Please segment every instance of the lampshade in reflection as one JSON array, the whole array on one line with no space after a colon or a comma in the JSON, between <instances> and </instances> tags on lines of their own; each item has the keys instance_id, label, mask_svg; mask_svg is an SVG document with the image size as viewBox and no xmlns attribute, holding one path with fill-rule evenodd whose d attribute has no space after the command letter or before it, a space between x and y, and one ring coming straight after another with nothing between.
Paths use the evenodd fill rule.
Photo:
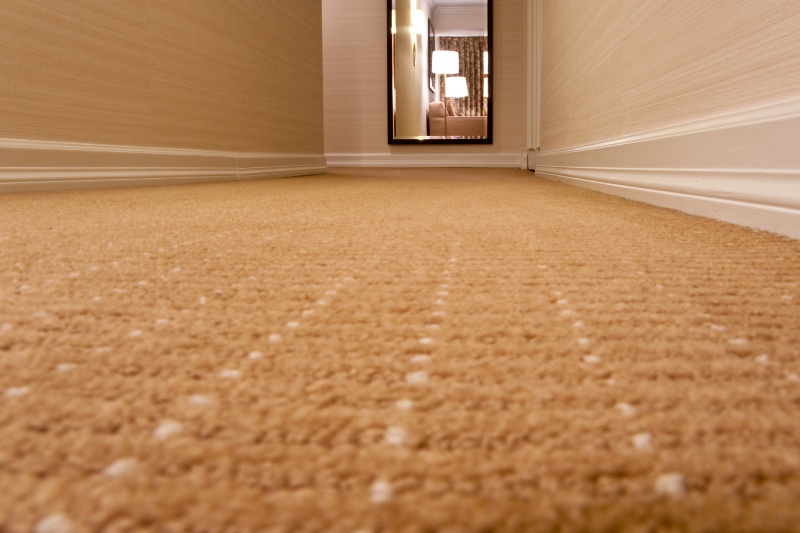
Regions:
<instances>
[{"instance_id":1,"label":"lampshade in reflection","mask_svg":"<svg viewBox=\"0 0 800 533\"><path fill-rule=\"evenodd\" d=\"M484 78L483 81L483 95L484 97L488 97L489 95L489 91L488 78Z\"/></svg>"},{"instance_id":2,"label":"lampshade in reflection","mask_svg":"<svg viewBox=\"0 0 800 533\"><path fill-rule=\"evenodd\" d=\"M487 51L483 51L483 66L484 74L488 74L489 72L489 55Z\"/></svg>"},{"instance_id":3,"label":"lampshade in reflection","mask_svg":"<svg viewBox=\"0 0 800 533\"><path fill-rule=\"evenodd\" d=\"M448 97L459 98L468 96L467 84L466 77L456 76L446 77L446 96Z\"/></svg>"},{"instance_id":4,"label":"lampshade in reflection","mask_svg":"<svg viewBox=\"0 0 800 533\"><path fill-rule=\"evenodd\" d=\"M418 35L424 35L427 31L427 18L425 14L422 10L414 10L413 15L413 20L414 32Z\"/></svg>"},{"instance_id":5,"label":"lampshade in reflection","mask_svg":"<svg viewBox=\"0 0 800 533\"><path fill-rule=\"evenodd\" d=\"M424 11L416 9L413 12L413 32L418 35L424 35L427 30L427 18ZM397 33L396 10L391 10L391 32L394 36Z\"/></svg>"},{"instance_id":6,"label":"lampshade in reflection","mask_svg":"<svg viewBox=\"0 0 800 533\"><path fill-rule=\"evenodd\" d=\"M438 74L459 74L459 56L457 51L449 51L437 50L433 51L432 66L432 72Z\"/></svg>"}]
</instances>

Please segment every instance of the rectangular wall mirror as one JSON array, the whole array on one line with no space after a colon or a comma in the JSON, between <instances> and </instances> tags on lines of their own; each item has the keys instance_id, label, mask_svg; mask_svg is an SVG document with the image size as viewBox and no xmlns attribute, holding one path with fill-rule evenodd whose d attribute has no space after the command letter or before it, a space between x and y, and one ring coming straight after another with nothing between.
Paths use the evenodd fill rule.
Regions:
<instances>
[{"instance_id":1,"label":"rectangular wall mirror","mask_svg":"<svg viewBox=\"0 0 800 533\"><path fill-rule=\"evenodd\" d=\"M389 144L492 144L492 0L387 0L388 82Z\"/></svg>"}]
</instances>

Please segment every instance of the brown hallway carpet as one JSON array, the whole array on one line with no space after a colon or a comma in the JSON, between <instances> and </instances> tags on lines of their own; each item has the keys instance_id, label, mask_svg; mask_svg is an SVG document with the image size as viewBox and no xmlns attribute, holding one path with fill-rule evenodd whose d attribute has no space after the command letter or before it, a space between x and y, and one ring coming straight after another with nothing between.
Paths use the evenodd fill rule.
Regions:
<instances>
[{"instance_id":1,"label":"brown hallway carpet","mask_svg":"<svg viewBox=\"0 0 800 533\"><path fill-rule=\"evenodd\" d=\"M528 172L508 170L365 170L294 179L140 189L0 194L0 532L356 532L800 531L800 242L545 181Z\"/></svg>"}]
</instances>

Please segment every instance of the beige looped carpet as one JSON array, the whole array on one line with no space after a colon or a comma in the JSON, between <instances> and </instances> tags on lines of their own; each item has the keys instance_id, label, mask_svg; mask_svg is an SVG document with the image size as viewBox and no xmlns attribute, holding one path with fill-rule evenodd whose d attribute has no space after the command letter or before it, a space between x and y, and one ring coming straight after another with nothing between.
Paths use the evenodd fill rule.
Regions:
<instances>
[{"instance_id":1,"label":"beige looped carpet","mask_svg":"<svg viewBox=\"0 0 800 533\"><path fill-rule=\"evenodd\" d=\"M800 531L800 242L541 180L529 172L508 170L365 170L281 180L136 189L4 194L0 204L0 532L314 532L349 533L647 531Z\"/></svg>"}]
</instances>

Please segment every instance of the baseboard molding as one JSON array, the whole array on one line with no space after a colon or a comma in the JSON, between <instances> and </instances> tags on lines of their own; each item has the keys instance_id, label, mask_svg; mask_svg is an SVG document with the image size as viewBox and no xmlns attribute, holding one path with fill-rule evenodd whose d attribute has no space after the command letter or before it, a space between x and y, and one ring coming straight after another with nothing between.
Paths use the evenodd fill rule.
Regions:
<instances>
[{"instance_id":1,"label":"baseboard molding","mask_svg":"<svg viewBox=\"0 0 800 533\"><path fill-rule=\"evenodd\" d=\"M538 150L534 149L529 149L526 158L526 170L535 170L538 153Z\"/></svg>"},{"instance_id":2,"label":"baseboard molding","mask_svg":"<svg viewBox=\"0 0 800 533\"><path fill-rule=\"evenodd\" d=\"M429 154L327 154L327 164L331 167L357 167L398 168L443 167L459 168L525 168L526 163L525 154L450 154L433 153Z\"/></svg>"},{"instance_id":3,"label":"baseboard molding","mask_svg":"<svg viewBox=\"0 0 800 533\"><path fill-rule=\"evenodd\" d=\"M539 153L536 159L536 174L543 177L628 198L800 239L800 139L795 132L800 131L800 101L791 101L714 118L633 137L567 150Z\"/></svg>"},{"instance_id":4,"label":"baseboard molding","mask_svg":"<svg viewBox=\"0 0 800 533\"><path fill-rule=\"evenodd\" d=\"M99 188L143 186L228 181L298 176L323 173L327 170L325 156L320 154L262 154L151 148L90 144L0 139L0 192L16 192L42 190Z\"/></svg>"},{"instance_id":5,"label":"baseboard molding","mask_svg":"<svg viewBox=\"0 0 800 533\"><path fill-rule=\"evenodd\" d=\"M265 154L237 154L237 171L239 180L291 177L318 174L327 172L327 162L324 155L315 155L311 154L301 155Z\"/></svg>"}]
</instances>

